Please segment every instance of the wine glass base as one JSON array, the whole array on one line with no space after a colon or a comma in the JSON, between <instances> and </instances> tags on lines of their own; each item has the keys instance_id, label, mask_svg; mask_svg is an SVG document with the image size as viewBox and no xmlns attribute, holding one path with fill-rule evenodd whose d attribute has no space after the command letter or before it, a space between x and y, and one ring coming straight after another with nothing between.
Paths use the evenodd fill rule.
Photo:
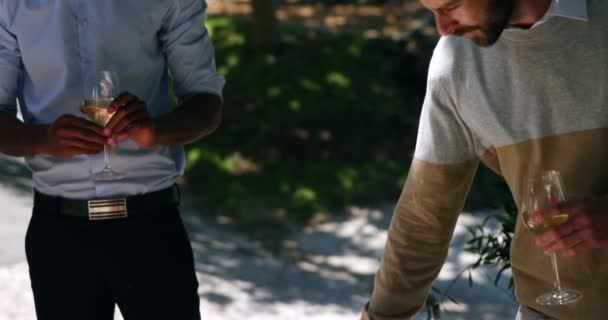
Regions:
<instances>
[{"instance_id":1,"label":"wine glass base","mask_svg":"<svg viewBox=\"0 0 608 320\"><path fill-rule=\"evenodd\" d=\"M118 180L122 179L126 177L126 174L119 172L117 172L113 170L108 168L104 168L101 172L92 175L93 180L100 181L107 181Z\"/></svg>"},{"instance_id":2,"label":"wine glass base","mask_svg":"<svg viewBox=\"0 0 608 320\"><path fill-rule=\"evenodd\" d=\"M541 296L537 297L536 302L541 305L546 306L564 305L576 302L582 298L582 293L578 291L574 290L563 290L559 291L555 291L541 295Z\"/></svg>"}]
</instances>

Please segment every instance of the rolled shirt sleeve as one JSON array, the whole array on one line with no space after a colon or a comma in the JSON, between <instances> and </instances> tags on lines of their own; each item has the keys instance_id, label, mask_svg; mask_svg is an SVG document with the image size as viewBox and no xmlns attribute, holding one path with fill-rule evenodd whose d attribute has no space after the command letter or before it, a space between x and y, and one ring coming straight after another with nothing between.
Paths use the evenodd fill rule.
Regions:
<instances>
[{"instance_id":1,"label":"rolled shirt sleeve","mask_svg":"<svg viewBox=\"0 0 608 320\"><path fill-rule=\"evenodd\" d=\"M222 98L222 90L225 82L224 77L217 72L215 64L214 48L209 38L209 34L205 24L205 17L206 5L205 1L195 0L176 0L168 12L159 36L162 47L167 59L170 71L172 75L174 92L180 104L191 96L201 93L210 93Z\"/></svg>"},{"instance_id":2,"label":"rolled shirt sleeve","mask_svg":"<svg viewBox=\"0 0 608 320\"><path fill-rule=\"evenodd\" d=\"M6 17L2 17L6 12L0 14L0 111L16 115L17 109L16 100L18 92L19 82L22 75L22 70L21 55L15 35L10 32Z\"/></svg>"}]
</instances>

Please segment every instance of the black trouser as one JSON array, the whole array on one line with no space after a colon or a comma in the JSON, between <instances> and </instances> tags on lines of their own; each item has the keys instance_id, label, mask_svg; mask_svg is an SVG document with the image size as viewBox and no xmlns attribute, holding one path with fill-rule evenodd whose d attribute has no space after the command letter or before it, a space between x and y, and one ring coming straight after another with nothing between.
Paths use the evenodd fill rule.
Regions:
<instances>
[{"instance_id":1,"label":"black trouser","mask_svg":"<svg viewBox=\"0 0 608 320\"><path fill-rule=\"evenodd\" d=\"M55 212L43 212L35 207L26 236L26 251L38 320L112 320L116 303L126 320L196 320L200 319L199 307L198 284L195 273L192 249L177 208L170 206L148 214L120 219L100 221L89 221L85 218L62 216Z\"/></svg>"}]
</instances>

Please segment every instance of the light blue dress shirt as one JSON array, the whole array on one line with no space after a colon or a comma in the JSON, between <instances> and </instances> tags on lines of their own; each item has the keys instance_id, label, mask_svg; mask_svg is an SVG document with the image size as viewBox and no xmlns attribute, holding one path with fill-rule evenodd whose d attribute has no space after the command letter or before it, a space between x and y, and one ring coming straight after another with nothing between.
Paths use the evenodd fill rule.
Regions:
<instances>
[{"instance_id":1,"label":"light blue dress shirt","mask_svg":"<svg viewBox=\"0 0 608 320\"><path fill-rule=\"evenodd\" d=\"M129 91L147 103L152 117L169 112L168 79L170 71L174 81L174 91L180 102L198 93L211 93L220 96L225 80L215 69L214 51L204 24L206 2L198 0L0 0L0 111L16 114L18 100L25 124L49 124L65 113L80 116L79 107L87 94L84 83L100 69L109 69L117 72L121 91ZM117 171L124 172L128 175L122 180L101 182L92 180L92 174L101 171L104 165L103 153L89 156L79 156L65 160L46 155L38 155L25 159L32 171L35 188L43 193L73 198L97 198L144 193L161 189L173 184L177 176L183 173L185 160L183 146L158 146L142 150L131 140L126 140L110 153L111 166Z\"/></svg>"}]
</instances>

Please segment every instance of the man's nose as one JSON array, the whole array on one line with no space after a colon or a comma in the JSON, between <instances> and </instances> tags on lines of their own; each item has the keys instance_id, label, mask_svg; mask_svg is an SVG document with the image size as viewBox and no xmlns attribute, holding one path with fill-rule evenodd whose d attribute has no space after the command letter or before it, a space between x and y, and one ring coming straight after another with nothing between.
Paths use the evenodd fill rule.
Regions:
<instances>
[{"instance_id":1,"label":"man's nose","mask_svg":"<svg viewBox=\"0 0 608 320\"><path fill-rule=\"evenodd\" d=\"M434 13L437 29L440 35L445 36L450 34L453 33L458 25L458 22L452 18L440 12L435 12L437 13Z\"/></svg>"}]
</instances>

